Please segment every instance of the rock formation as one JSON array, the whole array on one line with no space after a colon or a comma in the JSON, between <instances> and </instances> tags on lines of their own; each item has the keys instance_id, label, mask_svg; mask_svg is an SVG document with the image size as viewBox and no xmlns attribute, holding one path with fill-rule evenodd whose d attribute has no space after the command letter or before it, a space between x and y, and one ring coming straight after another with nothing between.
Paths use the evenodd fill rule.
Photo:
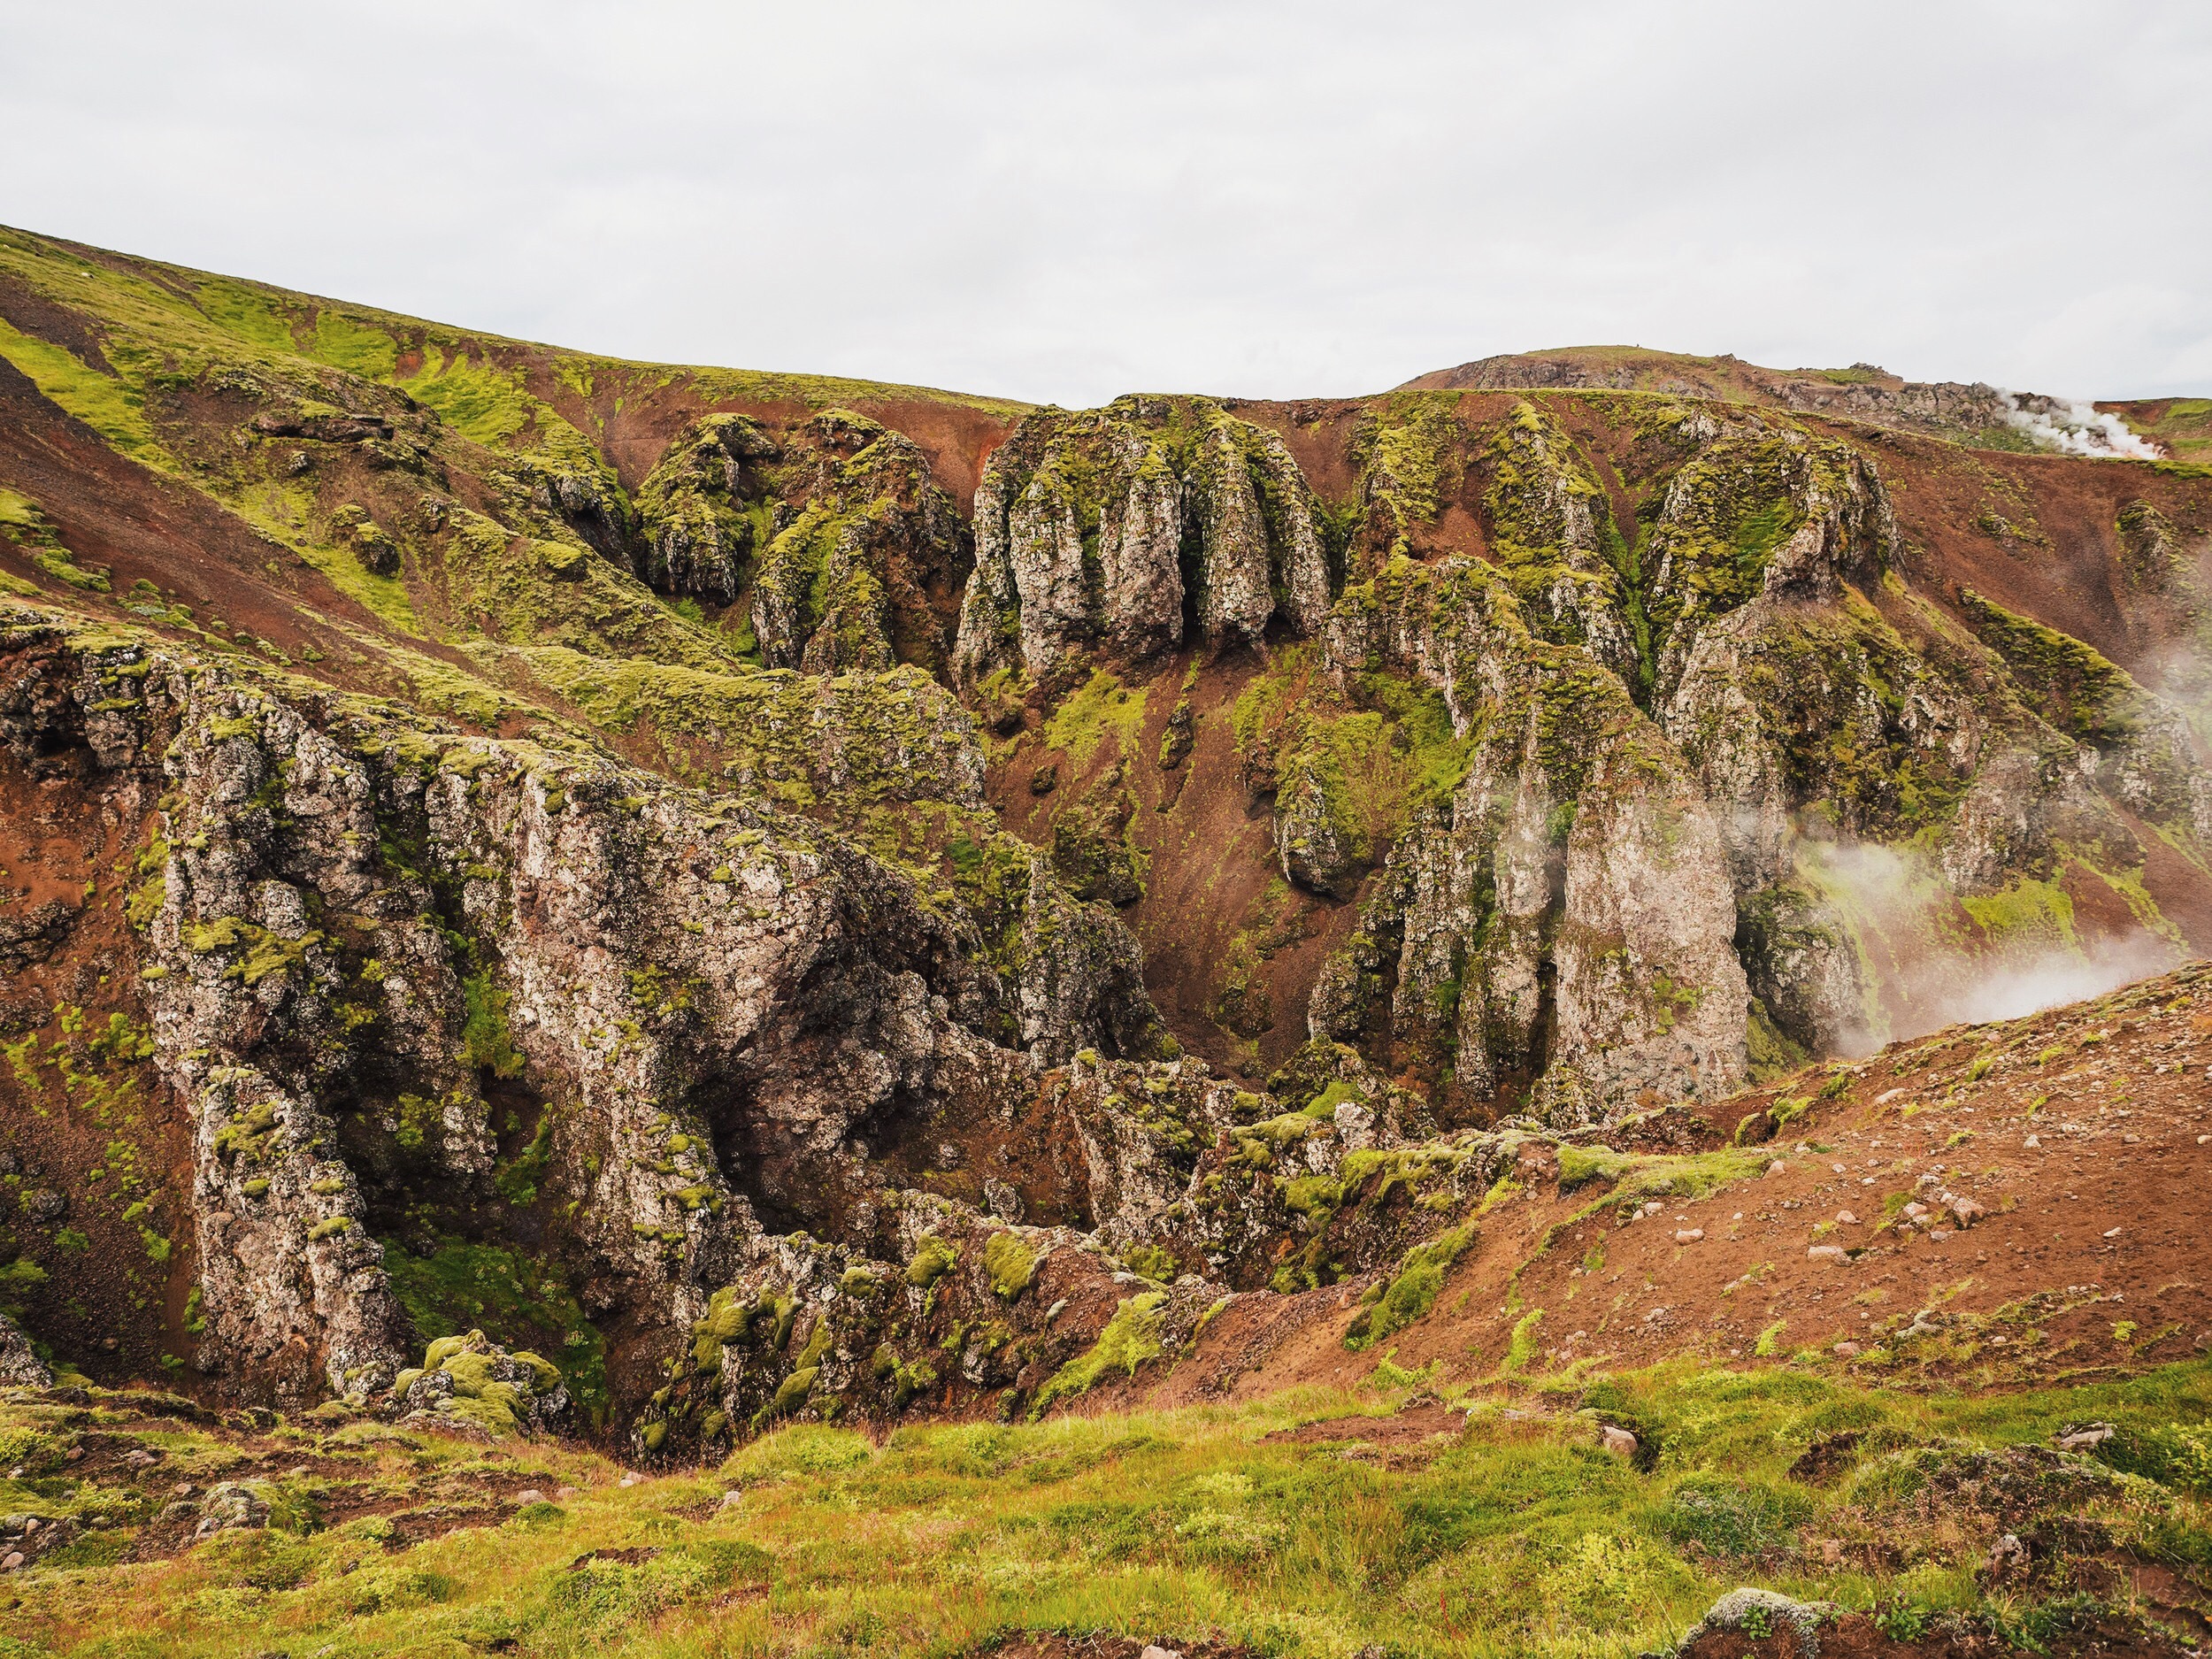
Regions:
<instances>
[{"instance_id":1,"label":"rock formation","mask_svg":"<svg viewBox=\"0 0 2212 1659\"><path fill-rule=\"evenodd\" d=\"M1202 400L1128 397L1100 411L1041 411L1025 419L993 456L976 497L976 564L964 603L955 657L958 672L971 681L1008 666L1041 677L1083 648L1142 663L1197 637L1210 648L1262 641L1272 625L1301 636L1317 631L1328 607L1330 580L1311 492L1280 440Z\"/></svg>"},{"instance_id":2,"label":"rock formation","mask_svg":"<svg viewBox=\"0 0 2212 1659\"><path fill-rule=\"evenodd\" d=\"M1144 396L1074 411L864 383L618 365L243 286L204 309L205 281L14 236L0 254L0 1053L5 1377L166 1375L215 1400L303 1406L334 1394L434 1427L599 1432L690 1455L787 1417L1048 1409L1183 1345L1226 1307L1340 1285L1356 1345L1402 1327L1486 1224L1481 1198L1520 1166L1901 1031L1981 1016L1958 986L2212 950L2212 773L2206 765L2212 490L2186 468L2041 455L1981 389L1603 351L1487 365L1379 397L1275 404ZM204 1518L255 1525L247 1485Z\"/></svg>"}]
</instances>

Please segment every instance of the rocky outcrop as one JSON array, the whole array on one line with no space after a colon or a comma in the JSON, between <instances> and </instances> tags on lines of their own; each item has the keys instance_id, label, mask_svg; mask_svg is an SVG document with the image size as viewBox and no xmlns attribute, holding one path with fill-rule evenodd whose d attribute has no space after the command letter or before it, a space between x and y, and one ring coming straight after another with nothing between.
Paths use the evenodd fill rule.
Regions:
<instances>
[{"instance_id":1,"label":"rocky outcrop","mask_svg":"<svg viewBox=\"0 0 2212 1659\"><path fill-rule=\"evenodd\" d=\"M1329 605L1330 582L1312 493L1280 440L1202 400L1127 397L1097 411L1040 411L1026 417L992 457L976 495L976 565L964 602L955 657L957 673L971 683L1002 667L1042 676L1078 649L1095 650L1127 663L1151 660L1196 636L1211 648L1262 641L1272 626L1300 635L1317 630Z\"/></svg>"},{"instance_id":2,"label":"rocky outcrop","mask_svg":"<svg viewBox=\"0 0 2212 1659\"><path fill-rule=\"evenodd\" d=\"M0 1386L38 1388L50 1387L55 1381L51 1370L41 1360L19 1326L4 1314L0 1314Z\"/></svg>"},{"instance_id":3,"label":"rocky outcrop","mask_svg":"<svg viewBox=\"0 0 2212 1659\"><path fill-rule=\"evenodd\" d=\"M747 609L762 659L768 666L821 673L887 669L895 662L940 669L967 562L967 535L949 495L935 483L923 452L908 438L853 411L833 407L773 434L750 417L725 413L703 418L677 439L640 491L639 513L646 549L640 573L660 591Z\"/></svg>"},{"instance_id":4,"label":"rocky outcrop","mask_svg":"<svg viewBox=\"0 0 2212 1659\"><path fill-rule=\"evenodd\" d=\"M1638 649L1625 598L1624 577L1609 551L1620 544L1609 503L1590 466L1555 418L1524 402L1494 434L1483 461L1489 484L1484 498L1494 561L1510 575L1532 627L1549 641L1578 646L1628 684L1638 683Z\"/></svg>"},{"instance_id":5,"label":"rocky outcrop","mask_svg":"<svg viewBox=\"0 0 2212 1659\"><path fill-rule=\"evenodd\" d=\"M748 561L755 551L756 526L745 510L748 500L763 493L759 470L780 453L760 425L746 415L710 415L693 423L672 443L641 486L637 500L640 531L645 548L636 572L660 592L696 596L720 604L734 603L746 582Z\"/></svg>"},{"instance_id":6,"label":"rocky outcrop","mask_svg":"<svg viewBox=\"0 0 2212 1659\"><path fill-rule=\"evenodd\" d=\"M1486 358L1422 375L1406 385L1420 388L1633 390L1733 403L1746 400L1817 415L1860 420L1953 440L1981 441L2007 427L2015 405L2003 391L1984 383L1919 383L1905 381L1874 365L1861 363L1843 371L1780 371L1763 368L1726 355L1713 359L1606 349L1594 353L1510 354Z\"/></svg>"},{"instance_id":7,"label":"rocky outcrop","mask_svg":"<svg viewBox=\"0 0 2212 1659\"><path fill-rule=\"evenodd\" d=\"M1578 646L1551 644L1532 634L1504 576L1474 562L1453 558L1425 568L1402 563L1346 595L1333 618L1325 649L1333 672L1388 669L1440 690L1473 750L1459 788L1403 835L1344 958L1322 978L1310 1016L1316 1037L1386 1041L1434 1067L1451 1053L1449 1094L1471 1107L1546 1078L1534 1104L1573 1124L1654 1097L1701 1096L1733 1087L1744 1075L1745 986L1731 946L1736 918L1721 839L1680 761L1614 675ZM1386 987L1391 1012L1380 1027L1374 1010Z\"/></svg>"},{"instance_id":8,"label":"rocky outcrop","mask_svg":"<svg viewBox=\"0 0 2212 1659\"><path fill-rule=\"evenodd\" d=\"M1751 418L1728 422L1671 479L1640 558L1651 581L1646 600L1653 657L1653 706L1663 706L1673 697L1694 651L1710 624L1759 595L1813 606L1835 603L1847 582L1870 588L1893 559L1897 536L1889 502L1870 464L1847 445Z\"/></svg>"},{"instance_id":9,"label":"rocky outcrop","mask_svg":"<svg viewBox=\"0 0 2212 1659\"><path fill-rule=\"evenodd\" d=\"M752 609L753 625L766 664L815 673L888 668L895 661L941 668L950 604L966 574L967 537L949 495L935 484L921 450L904 436L850 411L831 410L818 415L786 439L786 463L779 481L786 504L776 535L762 549ZM795 500L796 516L781 522Z\"/></svg>"},{"instance_id":10,"label":"rocky outcrop","mask_svg":"<svg viewBox=\"0 0 2212 1659\"><path fill-rule=\"evenodd\" d=\"M197 1363L244 1390L287 1398L381 1391L413 1341L383 1266L382 1219L429 1202L464 1216L488 1194L495 1154L490 1094L513 1083L548 1104L536 1187L565 1212L565 1248L587 1263L603 1312L620 1309L644 1327L690 1319L766 1218L833 1229L881 1187L884 1170L849 1145L994 1111L1033 1090L1039 1054L1151 1048L1160 1041L1125 931L1032 871L1030 972L1003 984L956 905L933 910L913 882L824 828L764 804L680 789L594 753L452 736L394 710L280 678L193 664L147 644L105 636L80 648L42 619L18 616L6 643L48 689L12 702L42 726L26 749L73 741L98 765L157 775L165 787L158 841L131 910L141 918L156 1063L191 1118L193 1224L206 1330Z\"/></svg>"},{"instance_id":11,"label":"rocky outcrop","mask_svg":"<svg viewBox=\"0 0 2212 1659\"><path fill-rule=\"evenodd\" d=\"M565 1425L572 1402L557 1369L534 1353L511 1353L487 1339L480 1330L439 1339L427 1346L421 1366L400 1372L390 1386L391 1409L404 1427L471 1433L493 1439L553 1432Z\"/></svg>"},{"instance_id":12,"label":"rocky outcrop","mask_svg":"<svg viewBox=\"0 0 2212 1659\"><path fill-rule=\"evenodd\" d=\"M1247 1094L1191 1060L1140 1064L1084 1056L1051 1076L1024 1121L1025 1133L1069 1141L1076 1202L1063 1225L1028 1224L1010 1193L991 1211L927 1193L884 1193L871 1215L868 1248L797 1235L752 1241L731 1282L715 1292L638 1431L647 1450L710 1448L793 1415L884 1417L919 1401L985 1400L1033 1415L1184 1348L1204 1324L1241 1293L1299 1290L1384 1267L1445 1227L1449 1212L1474 1202L1518 1156L1525 1136L1474 1134L1409 1145L1418 1102L1378 1079L1351 1051L1318 1044L1278 1079L1273 1098Z\"/></svg>"}]
</instances>

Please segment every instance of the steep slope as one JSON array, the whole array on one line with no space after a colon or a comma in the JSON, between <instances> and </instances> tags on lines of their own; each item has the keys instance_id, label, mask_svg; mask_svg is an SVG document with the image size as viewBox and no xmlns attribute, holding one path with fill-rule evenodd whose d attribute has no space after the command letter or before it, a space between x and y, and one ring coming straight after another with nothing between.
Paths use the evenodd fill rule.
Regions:
<instances>
[{"instance_id":1,"label":"steep slope","mask_svg":"<svg viewBox=\"0 0 2212 1659\"><path fill-rule=\"evenodd\" d=\"M1303 1329L1318 1298L1425 1250L1448 1263L1530 1146L1583 1146L1663 1107L1681 1121L1804 1064L2163 970L2212 949L2212 479L2190 465L2034 451L2035 433L1874 378L1827 403L1738 365L1655 358L1477 374L1486 387L1281 404L1143 395L1073 412L895 387L610 362L8 232L0 235L0 970L5 972L0 1145L13 1163L4 1308L57 1361L104 1383L162 1371L234 1400L348 1399L432 1413L488 1366L526 1417L556 1396L662 1455L725 1444L783 1417L1046 1410L1230 1317Z\"/></svg>"}]
</instances>

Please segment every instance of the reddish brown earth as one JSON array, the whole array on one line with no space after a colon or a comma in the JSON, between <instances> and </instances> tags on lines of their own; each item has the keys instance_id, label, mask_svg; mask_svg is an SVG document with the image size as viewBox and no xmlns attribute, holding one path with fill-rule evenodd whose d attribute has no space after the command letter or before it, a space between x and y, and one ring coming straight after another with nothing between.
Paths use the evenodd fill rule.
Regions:
<instances>
[{"instance_id":1,"label":"reddish brown earth","mask_svg":"<svg viewBox=\"0 0 2212 1659\"><path fill-rule=\"evenodd\" d=\"M1671 1110L1642 1131L1719 1147L1741 1118L1846 1076L1843 1093L1814 1105L1761 1151L1785 1165L1694 1201L1671 1199L1649 1220L1621 1221L1601 1181L1562 1192L1549 1152L1531 1147L1518 1171L1525 1188L1480 1218L1479 1241L1455 1263L1432 1313L1392 1338L1394 1363L1410 1369L1437 1363L1448 1382L1499 1381L1515 1325L1539 1309L1530 1377L1580 1366L1620 1368L1683 1356L1755 1367L1809 1353L1869 1379L1938 1387L2016 1385L2138 1371L2212 1348L2212 964L2200 964L2100 1000L1998 1025L1950 1028L1834 1073L1822 1067L1692 1114ZM1164 1374L1116 1390L1114 1403L1163 1405L1259 1397L1295 1382L1356 1382L1377 1360L1341 1341L1367 1280L1354 1280L1288 1299L1240 1298L1210 1325L1194 1351ZM1929 1175L1988 1213L1942 1239L1886 1217ZM1885 1347L1885 1334L1926 1310L1936 1331ZM1846 1262L1809 1258L1816 1244L1855 1252Z\"/></svg>"}]
</instances>

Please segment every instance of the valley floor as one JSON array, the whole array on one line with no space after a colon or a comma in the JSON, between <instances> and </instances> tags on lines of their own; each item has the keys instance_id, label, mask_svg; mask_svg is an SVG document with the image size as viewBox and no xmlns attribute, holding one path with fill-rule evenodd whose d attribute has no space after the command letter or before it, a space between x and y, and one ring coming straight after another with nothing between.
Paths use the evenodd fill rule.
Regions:
<instances>
[{"instance_id":1,"label":"valley floor","mask_svg":"<svg viewBox=\"0 0 2212 1659\"><path fill-rule=\"evenodd\" d=\"M79 1655L970 1654L1136 1659L1135 1645L1157 1640L1187 1655L1631 1655L1671 1647L1722 1594L1747 1585L1837 1605L1824 1615L1831 1653L2181 1653L2207 1632L2212 1569L2212 1365L2193 1361L2127 1379L2012 1392L1903 1393L1792 1367L1750 1371L1678 1362L1585 1384L1438 1393L1386 1363L1356 1391L1310 1387L1233 1407L901 1429L879 1444L856 1431L802 1425L752 1444L715 1470L637 1477L601 1456L550 1444L488 1446L413 1434L328 1409L297 1420L215 1417L165 1395L19 1394L0 1409L13 1566L0 1601L0 1653ZM1697 1655L1795 1651L1787 1608L1778 1602L1690 1648ZM1601 1447L1606 1426L1638 1435L1632 1457Z\"/></svg>"},{"instance_id":2,"label":"valley floor","mask_svg":"<svg viewBox=\"0 0 2212 1659\"><path fill-rule=\"evenodd\" d=\"M1183 1358L1091 1393L1079 1414L1039 1423L787 1428L710 1469L637 1472L579 1446L412 1433L337 1403L297 1417L216 1411L173 1395L66 1386L0 1399L0 1655L218 1655L1008 1654L1017 1659L1131 1659L1155 1640L1187 1655L1594 1655L1799 1653L1793 1604L1821 1601L1820 1650L1832 1654L2185 1654L2212 1634L2212 1311L2205 1303L2202 1164L2212 1156L2212 969L2200 964L2100 1000L2003 1025L1951 1029L1849 1067L1815 1068L1696 1118L1656 1113L1608 1146L1538 1143L1492 1197L1425 1316L1363 1352L1343 1338L1369 1282L1232 1302ZM1747 1586L1792 1600L1736 1601L1732 1628L1699 1624L1722 1596Z\"/></svg>"}]
</instances>

